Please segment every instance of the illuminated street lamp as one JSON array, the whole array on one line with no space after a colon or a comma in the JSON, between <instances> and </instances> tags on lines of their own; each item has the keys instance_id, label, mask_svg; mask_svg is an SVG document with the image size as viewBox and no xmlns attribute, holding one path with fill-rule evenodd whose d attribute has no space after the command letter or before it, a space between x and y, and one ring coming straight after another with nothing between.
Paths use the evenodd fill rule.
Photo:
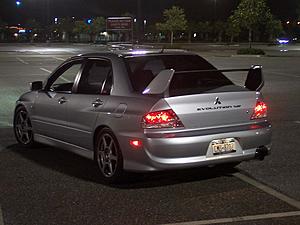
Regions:
<instances>
[{"instance_id":1,"label":"illuminated street lamp","mask_svg":"<svg viewBox=\"0 0 300 225\"><path fill-rule=\"evenodd\" d=\"M21 6L22 2L18 0L16 2L16 6L19 7Z\"/></svg>"}]
</instances>

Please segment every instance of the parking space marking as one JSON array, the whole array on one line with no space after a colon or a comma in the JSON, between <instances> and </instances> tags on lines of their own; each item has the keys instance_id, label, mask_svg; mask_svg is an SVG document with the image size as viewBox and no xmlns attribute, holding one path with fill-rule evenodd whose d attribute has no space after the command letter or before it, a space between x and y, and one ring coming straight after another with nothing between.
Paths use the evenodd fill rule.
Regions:
<instances>
[{"instance_id":1,"label":"parking space marking","mask_svg":"<svg viewBox=\"0 0 300 225\"><path fill-rule=\"evenodd\" d=\"M189 222L175 223L167 224L170 225L207 225L214 224L231 223L238 222L251 221L258 220L273 219L278 218L291 217L300 216L300 211L290 211L292 212L274 213L264 214L248 216L236 217L230 218L226 218L207 220L193 221Z\"/></svg>"},{"instance_id":2,"label":"parking space marking","mask_svg":"<svg viewBox=\"0 0 300 225\"><path fill-rule=\"evenodd\" d=\"M243 174L239 173L235 173L232 175L247 183L265 192L266 193L275 197L298 209L300 209L300 202L285 195L263 184Z\"/></svg>"},{"instance_id":3,"label":"parking space marking","mask_svg":"<svg viewBox=\"0 0 300 225\"><path fill-rule=\"evenodd\" d=\"M30 64L29 63L18 57L16 57L17 60L22 63L26 65Z\"/></svg>"},{"instance_id":4,"label":"parking space marking","mask_svg":"<svg viewBox=\"0 0 300 225\"><path fill-rule=\"evenodd\" d=\"M0 206L0 225L4 225L3 215L2 210L1 204Z\"/></svg>"},{"instance_id":5,"label":"parking space marking","mask_svg":"<svg viewBox=\"0 0 300 225\"><path fill-rule=\"evenodd\" d=\"M41 67L40 69L45 72L50 73L51 73L51 71Z\"/></svg>"},{"instance_id":6,"label":"parking space marking","mask_svg":"<svg viewBox=\"0 0 300 225\"><path fill-rule=\"evenodd\" d=\"M65 59L58 57L51 57L57 60L64 61L65 61Z\"/></svg>"}]
</instances>

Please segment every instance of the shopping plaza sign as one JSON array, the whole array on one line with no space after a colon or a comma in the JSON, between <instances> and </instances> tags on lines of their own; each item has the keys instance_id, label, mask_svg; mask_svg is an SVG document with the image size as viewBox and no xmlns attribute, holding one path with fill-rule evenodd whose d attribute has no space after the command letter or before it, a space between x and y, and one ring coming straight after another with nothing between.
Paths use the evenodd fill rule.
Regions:
<instances>
[{"instance_id":1,"label":"shopping plaza sign","mask_svg":"<svg viewBox=\"0 0 300 225\"><path fill-rule=\"evenodd\" d=\"M128 30L126 31L132 30L133 26L133 22L131 17L108 17L106 21L106 26L107 30L114 30L119 31Z\"/></svg>"}]
</instances>

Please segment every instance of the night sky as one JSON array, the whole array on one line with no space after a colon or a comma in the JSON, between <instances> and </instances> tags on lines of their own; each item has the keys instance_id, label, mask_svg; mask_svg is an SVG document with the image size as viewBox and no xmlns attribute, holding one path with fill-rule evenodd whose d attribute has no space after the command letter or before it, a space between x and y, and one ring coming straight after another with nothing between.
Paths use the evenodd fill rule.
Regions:
<instances>
[{"instance_id":1,"label":"night sky","mask_svg":"<svg viewBox=\"0 0 300 225\"><path fill-rule=\"evenodd\" d=\"M49 13L51 18L58 17L74 16L78 18L85 18L97 16L118 16L126 12L136 14L137 10L137 0L48 0L50 3L50 8ZM144 19L151 21L155 21L160 18L164 9L174 5L182 6L185 9L188 19L197 20L212 20L214 13L214 0L142 0L142 12ZM40 22L44 22L47 14L46 5L47 0L23 0L21 7L17 8L15 4L15 0L0 0L0 19L1 19L11 24L16 23L21 23L28 18L34 18ZM285 20L290 19L294 19L296 15L295 9L300 0L269 0L268 3L274 15L279 19ZM217 0L217 9L218 19L223 20L229 16L234 8L238 5L239 0Z\"/></svg>"}]
</instances>

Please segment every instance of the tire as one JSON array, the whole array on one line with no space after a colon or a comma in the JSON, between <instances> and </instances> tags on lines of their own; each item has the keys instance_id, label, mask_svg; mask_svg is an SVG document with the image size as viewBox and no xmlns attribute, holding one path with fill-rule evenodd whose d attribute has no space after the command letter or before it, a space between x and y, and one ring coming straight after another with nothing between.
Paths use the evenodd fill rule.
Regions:
<instances>
[{"instance_id":1,"label":"tire","mask_svg":"<svg viewBox=\"0 0 300 225\"><path fill-rule=\"evenodd\" d=\"M124 171L123 170L123 157L117 140L115 136L112 131L108 128L104 128L97 134L95 143L94 152L94 158L98 168L101 179L104 183L118 183L122 181Z\"/></svg>"},{"instance_id":2,"label":"tire","mask_svg":"<svg viewBox=\"0 0 300 225\"><path fill-rule=\"evenodd\" d=\"M33 147L35 143L34 140L34 135L30 118L28 113L25 107L23 106L19 106L15 111L13 125L15 137L17 141L22 147L29 148Z\"/></svg>"}]
</instances>

